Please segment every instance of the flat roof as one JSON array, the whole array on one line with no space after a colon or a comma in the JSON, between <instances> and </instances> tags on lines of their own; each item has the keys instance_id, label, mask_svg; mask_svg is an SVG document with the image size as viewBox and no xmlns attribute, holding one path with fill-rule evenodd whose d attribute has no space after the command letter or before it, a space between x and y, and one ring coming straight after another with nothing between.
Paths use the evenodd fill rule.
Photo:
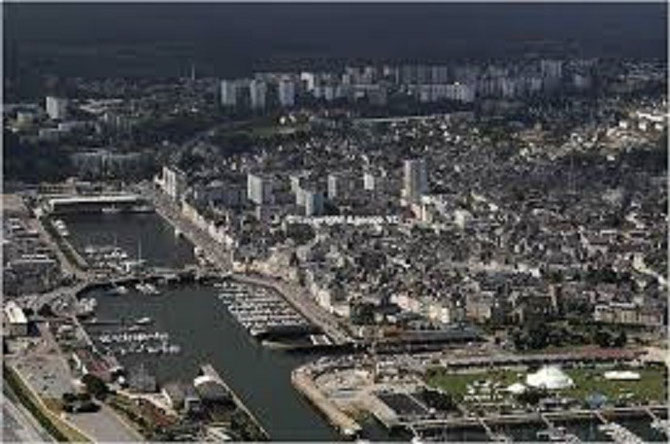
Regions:
<instances>
[{"instance_id":1,"label":"flat roof","mask_svg":"<svg viewBox=\"0 0 670 444\"><path fill-rule=\"evenodd\" d=\"M27 324L27 319L22 309L13 301L9 301L5 304L4 311L6 316L10 324Z\"/></svg>"}]
</instances>

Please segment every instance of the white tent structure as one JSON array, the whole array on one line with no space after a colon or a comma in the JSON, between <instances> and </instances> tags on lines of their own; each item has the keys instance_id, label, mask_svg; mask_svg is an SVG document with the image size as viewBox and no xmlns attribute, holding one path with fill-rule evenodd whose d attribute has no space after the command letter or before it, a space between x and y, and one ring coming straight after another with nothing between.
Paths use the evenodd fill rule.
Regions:
<instances>
[{"instance_id":1,"label":"white tent structure","mask_svg":"<svg viewBox=\"0 0 670 444\"><path fill-rule=\"evenodd\" d=\"M610 380L633 381L640 380L640 374L636 372L630 371L609 371L604 373L605 379Z\"/></svg>"},{"instance_id":2,"label":"white tent structure","mask_svg":"<svg viewBox=\"0 0 670 444\"><path fill-rule=\"evenodd\" d=\"M554 366L545 366L536 372L526 376L526 385L531 387L540 389L557 390L572 387L574 384L573 380L558 367Z\"/></svg>"},{"instance_id":3,"label":"white tent structure","mask_svg":"<svg viewBox=\"0 0 670 444\"><path fill-rule=\"evenodd\" d=\"M523 394L526 390L526 386L523 384L518 382L512 384L506 388L506 391L515 395Z\"/></svg>"}]
</instances>

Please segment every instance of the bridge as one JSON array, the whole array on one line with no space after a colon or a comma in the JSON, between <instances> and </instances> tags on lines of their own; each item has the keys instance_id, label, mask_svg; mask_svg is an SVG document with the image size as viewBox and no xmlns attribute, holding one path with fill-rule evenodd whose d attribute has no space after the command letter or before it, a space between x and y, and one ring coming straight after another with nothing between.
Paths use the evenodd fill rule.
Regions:
<instances>
[{"instance_id":1,"label":"bridge","mask_svg":"<svg viewBox=\"0 0 670 444\"><path fill-rule=\"evenodd\" d=\"M138 211L147 211L151 208L146 207L146 200L139 195L123 193L123 194L91 195L79 195L73 196L55 197L47 199L43 207L48 212L53 213L57 213L65 211L74 207L78 210L94 208L99 211L106 207L112 207L119 210L124 209L124 210L135 209Z\"/></svg>"}]
</instances>

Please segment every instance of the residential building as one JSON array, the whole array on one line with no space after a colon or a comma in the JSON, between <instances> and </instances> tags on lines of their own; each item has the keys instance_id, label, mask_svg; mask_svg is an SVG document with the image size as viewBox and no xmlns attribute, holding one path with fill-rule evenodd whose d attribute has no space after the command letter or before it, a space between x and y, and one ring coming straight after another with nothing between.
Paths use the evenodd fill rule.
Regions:
<instances>
[{"instance_id":1,"label":"residential building","mask_svg":"<svg viewBox=\"0 0 670 444\"><path fill-rule=\"evenodd\" d=\"M415 202L420 199L421 195L427 192L428 188L426 165L424 159L412 159L404 161L404 189L403 189L405 200Z\"/></svg>"},{"instance_id":2,"label":"residential building","mask_svg":"<svg viewBox=\"0 0 670 444\"><path fill-rule=\"evenodd\" d=\"M46 96L46 112L50 119L55 120L64 120L67 115L67 109L68 103L67 99L58 97L50 96Z\"/></svg>"},{"instance_id":3,"label":"residential building","mask_svg":"<svg viewBox=\"0 0 670 444\"><path fill-rule=\"evenodd\" d=\"M269 204L273 203L273 187L272 178L265 176L254 174L248 174L247 179L247 199L258 205Z\"/></svg>"}]
</instances>

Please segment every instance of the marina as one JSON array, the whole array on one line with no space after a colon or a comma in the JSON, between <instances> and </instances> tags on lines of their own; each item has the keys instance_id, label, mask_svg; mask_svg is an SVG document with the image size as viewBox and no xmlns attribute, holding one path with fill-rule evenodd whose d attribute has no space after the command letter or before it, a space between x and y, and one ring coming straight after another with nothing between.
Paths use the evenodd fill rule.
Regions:
<instances>
[{"instance_id":1,"label":"marina","mask_svg":"<svg viewBox=\"0 0 670 444\"><path fill-rule=\"evenodd\" d=\"M232 282L224 282L218 285L220 291L218 298L226 308L249 333L253 337L259 339L289 338L306 337L315 344L323 345L330 343L324 335L320 334L320 330L312 325L280 296L270 289L259 287L250 287Z\"/></svg>"},{"instance_id":2,"label":"marina","mask_svg":"<svg viewBox=\"0 0 670 444\"><path fill-rule=\"evenodd\" d=\"M211 364L258 420L273 440L338 441L338 434L293 388L290 382L290 373L292 369L315 357L311 355L292 354L266 347L255 341L250 341L248 332L219 301L218 296L221 289L197 284L183 284L164 287L162 296L158 298L140 293L131 286L127 294L110 297L102 287L86 291L81 297L97 300L95 314L98 319L114 321L120 327L114 331L109 324L83 324L98 348L109 347L109 352L115 355L124 368L133 369L142 364L151 375L155 376L159 386L175 380L188 380L205 363ZM142 351L139 332L129 332L133 325L142 328L144 334L168 333L167 342L179 346L178 353L163 353L161 340L143 340L147 344ZM149 353L146 347L159 347L162 351ZM151 328L143 323L144 317L151 320ZM125 355L120 352L121 348L127 349Z\"/></svg>"},{"instance_id":3,"label":"marina","mask_svg":"<svg viewBox=\"0 0 670 444\"><path fill-rule=\"evenodd\" d=\"M84 324L86 329L99 347L108 346L125 368L134 368L141 364L155 377L159 385L175 380L186 379L204 362L211 363L259 420L273 440L291 440L333 441L341 438L337 431L328 424L320 412L291 385L291 370L318 358L318 354L302 355L262 346L263 341L250 341L252 322L261 322L260 328L264 328L263 318L254 316L292 308L279 296L271 292L224 281L208 286L192 283L161 286L162 294L157 298L137 290L134 283L124 283L127 292L123 294L108 287L98 287L85 292L80 299L95 299L98 305L92 308L99 321ZM488 441L493 436L506 437L514 441L535 441L556 439L560 435L564 441L572 435L583 441L613 441L598 427L602 422L592 418L553 421L555 431L540 421L523 420L514 424L486 422L494 435L489 436L479 423L448 426L436 426L432 433L420 439L428 441L433 436L444 436L457 441ZM385 429L375 418L369 417L360 421L359 438L385 441L412 438ZM650 426L654 418L646 416L615 421L647 441L663 441L668 439ZM165 263L164 245L147 243L143 240L144 245L150 245L146 252L148 263ZM193 259L193 247L183 239L176 238L171 230L164 230L160 243L184 242L186 255ZM148 340L138 333L149 335L156 332L169 334L166 349L161 341ZM314 333L304 336L310 343L323 340L321 334ZM110 232L126 228L117 222L109 226ZM122 213L108 218L109 222L128 216ZM144 338L145 347L134 352L141 342L133 338ZM122 325L120 331L114 332L108 327L113 324ZM170 352L169 345L177 345L179 352ZM659 416L656 424L659 428L665 418ZM161 351L148 353L147 346L154 350L157 346ZM109 334L104 345L99 336ZM148 317L151 323L139 322ZM126 348L126 353L122 354L119 348ZM141 219L147 215L133 215Z\"/></svg>"}]
</instances>

